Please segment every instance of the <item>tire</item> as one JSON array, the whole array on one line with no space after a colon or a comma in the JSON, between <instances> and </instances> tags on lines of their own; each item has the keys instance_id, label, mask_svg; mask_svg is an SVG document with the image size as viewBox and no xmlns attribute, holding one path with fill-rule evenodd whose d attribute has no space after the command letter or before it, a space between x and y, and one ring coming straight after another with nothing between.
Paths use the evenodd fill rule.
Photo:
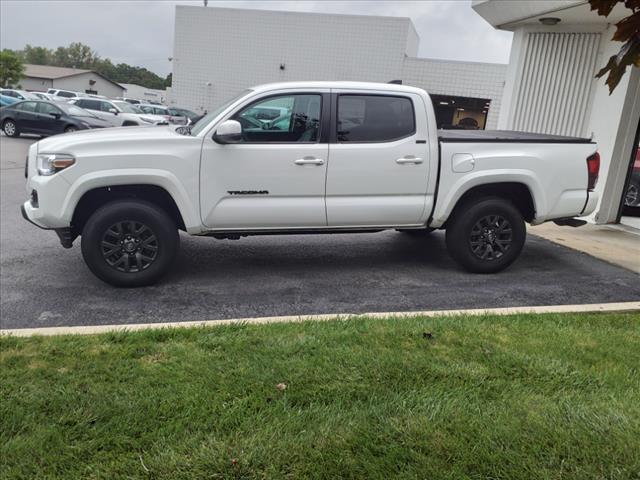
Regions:
<instances>
[{"instance_id":1,"label":"tire","mask_svg":"<svg viewBox=\"0 0 640 480\"><path fill-rule=\"evenodd\" d=\"M17 125L14 120L8 119L3 122L2 128L5 134L10 137L18 137L19 135L19 131L17 127Z\"/></svg>"},{"instance_id":2,"label":"tire","mask_svg":"<svg viewBox=\"0 0 640 480\"><path fill-rule=\"evenodd\" d=\"M446 242L448 250L453 259L470 272L479 273L494 273L503 270L516 260L522 250L526 237L526 229L522 215L512 203L504 199L493 197L487 197L457 207L448 223L446 231Z\"/></svg>"},{"instance_id":3,"label":"tire","mask_svg":"<svg viewBox=\"0 0 640 480\"><path fill-rule=\"evenodd\" d=\"M154 284L167 272L174 260L179 246L178 230L174 220L166 212L154 205L145 201L128 199L111 202L98 209L87 221L82 231L81 248L85 262L94 275L109 284L119 287L140 287Z\"/></svg>"},{"instance_id":4,"label":"tire","mask_svg":"<svg viewBox=\"0 0 640 480\"><path fill-rule=\"evenodd\" d=\"M65 133L69 133L77 131L77 128L73 126L67 126L64 130Z\"/></svg>"},{"instance_id":5,"label":"tire","mask_svg":"<svg viewBox=\"0 0 640 480\"><path fill-rule=\"evenodd\" d=\"M435 229L429 228L422 228L420 229L397 229L397 231L406 235L413 237L420 238L425 237L431 234L434 230Z\"/></svg>"}]
</instances>

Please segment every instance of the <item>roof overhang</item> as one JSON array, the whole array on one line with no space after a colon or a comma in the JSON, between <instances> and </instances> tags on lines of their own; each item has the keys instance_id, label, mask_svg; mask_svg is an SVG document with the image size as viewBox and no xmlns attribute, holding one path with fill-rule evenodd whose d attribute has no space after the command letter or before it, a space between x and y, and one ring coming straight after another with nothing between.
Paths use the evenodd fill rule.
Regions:
<instances>
[{"instance_id":1,"label":"roof overhang","mask_svg":"<svg viewBox=\"0 0 640 480\"><path fill-rule=\"evenodd\" d=\"M531 25L541 25L540 18L551 17L559 19L558 27L569 25L590 25L595 26L615 23L631 13L622 3L616 6L608 17L599 16L596 12L591 10L588 0L544 0L532 1L510 0L472 0L472 7L476 12L495 28L512 31L522 26Z\"/></svg>"}]
</instances>

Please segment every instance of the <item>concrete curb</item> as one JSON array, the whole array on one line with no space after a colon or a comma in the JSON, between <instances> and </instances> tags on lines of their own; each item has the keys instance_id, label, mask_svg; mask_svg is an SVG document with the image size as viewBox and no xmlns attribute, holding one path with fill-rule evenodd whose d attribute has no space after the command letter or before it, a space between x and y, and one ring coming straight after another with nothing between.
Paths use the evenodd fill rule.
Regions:
<instances>
[{"instance_id":1,"label":"concrete curb","mask_svg":"<svg viewBox=\"0 0 640 480\"><path fill-rule=\"evenodd\" d=\"M0 329L0 335L25 337L36 335L47 336L72 334L77 335L97 334L118 331L133 331L150 329L173 328L181 328L228 325L233 324L264 324L311 321L325 321L361 317L381 318L388 317L415 317L422 316L431 317L457 315L504 315L534 313L579 313L602 312L623 312L640 311L640 301L632 302L575 305L565 305L472 309L423 311L405 312L380 312L356 314L350 313L314 315L246 318L199 321L114 325L48 327L38 328L12 329Z\"/></svg>"}]
</instances>

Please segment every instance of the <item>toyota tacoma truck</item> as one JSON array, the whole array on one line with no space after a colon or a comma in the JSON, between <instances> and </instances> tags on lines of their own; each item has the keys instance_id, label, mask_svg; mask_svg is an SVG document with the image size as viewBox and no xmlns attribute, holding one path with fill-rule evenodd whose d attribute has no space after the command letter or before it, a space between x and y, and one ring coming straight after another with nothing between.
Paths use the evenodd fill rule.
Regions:
<instances>
[{"instance_id":1,"label":"toyota tacoma truck","mask_svg":"<svg viewBox=\"0 0 640 480\"><path fill-rule=\"evenodd\" d=\"M430 96L422 89L394 84L342 82L298 82L265 85L246 90L206 115L195 126L133 127L69 133L41 140L30 147L25 170L28 200L21 206L24 219L42 228L54 230L66 249L80 236L82 255L91 272L111 285L131 287L153 284L169 269L179 247L179 232L222 239L237 239L247 235L356 232L375 232L388 229L421 236L435 229L446 229L446 244L451 256L468 271L480 273L500 272L518 258L526 238L525 222L534 225L549 221L576 226L583 222L575 218L593 213L598 199L595 190L600 160L595 143L588 139L502 131L438 130Z\"/></svg>"}]
</instances>

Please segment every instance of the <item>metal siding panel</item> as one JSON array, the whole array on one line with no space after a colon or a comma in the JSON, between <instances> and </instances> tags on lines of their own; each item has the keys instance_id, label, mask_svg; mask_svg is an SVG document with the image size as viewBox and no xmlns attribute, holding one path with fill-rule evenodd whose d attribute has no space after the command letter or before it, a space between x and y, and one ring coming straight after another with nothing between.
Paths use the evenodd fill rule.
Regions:
<instances>
[{"instance_id":1,"label":"metal siding panel","mask_svg":"<svg viewBox=\"0 0 640 480\"><path fill-rule=\"evenodd\" d=\"M514 99L514 111L511 129L530 132L577 136L582 134L588 105L600 33L556 33L534 32L528 34L524 47L524 60L519 83Z\"/></svg>"}]
</instances>

